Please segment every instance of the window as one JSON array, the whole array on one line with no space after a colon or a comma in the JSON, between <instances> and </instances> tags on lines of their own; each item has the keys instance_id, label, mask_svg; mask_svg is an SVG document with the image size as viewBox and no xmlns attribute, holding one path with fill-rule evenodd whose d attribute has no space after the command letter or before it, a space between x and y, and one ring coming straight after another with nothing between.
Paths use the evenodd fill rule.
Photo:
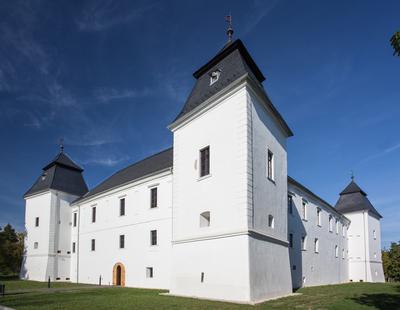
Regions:
<instances>
[{"instance_id":1,"label":"window","mask_svg":"<svg viewBox=\"0 0 400 310\"><path fill-rule=\"evenodd\" d=\"M289 235L289 247L292 248L293 248L293 235L291 232Z\"/></svg>"},{"instance_id":2,"label":"window","mask_svg":"<svg viewBox=\"0 0 400 310\"><path fill-rule=\"evenodd\" d=\"M38 249L38 242L34 242L34 249Z\"/></svg>"},{"instance_id":3,"label":"window","mask_svg":"<svg viewBox=\"0 0 400 310\"><path fill-rule=\"evenodd\" d=\"M307 203L304 199L302 202L302 218L303 220L307 220Z\"/></svg>"},{"instance_id":4,"label":"window","mask_svg":"<svg viewBox=\"0 0 400 310\"><path fill-rule=\"evenodd\" d=\"M151 244L153 246L157 245L157 230L151 230L150 234Z\"/></svg>"},{"instance_id":5,"label":"window","mask_svg":"<svg viewBox=\"0 0 400 310\"><path fill-rule=\"evenodd\" d=\"M342 249L342 259L345 259L345 251L346 250Z\"/></svg>"},{"instance_id":6,"label":"window","mask_svg":"<svg viewBox=\"0 0 400 310\"><path fill-rule=\"evenodd\" d=\"M92 223L95 223L96 221L96 207L92 207Z\"/></svg>"},{"instance_id":7,"label":"window","mask_svg":"<svg viewBox=\"0 0 400 310\"><path fill-rule=\"evenodd\" d=\"M119 248L122 249L125 247L125 235L120 235L119 238Z\"/></svg>"},{"instance_id":8,"label":"window","mask_svg":"<svg viewBox=\"0 0 400 310\"><path fill-rule=\"evenodd\" d=\"M315 238L314 241L314 251L315 253L319 253L319 242L318 238Z\"/></svg>"},{"instance_id":9,"label":"window","mask_svg":"<svg viewBox=\"0 0 400 310\"><path fill-rule=\"evenodd\" d=\"M76 227L77 225L77 213L73 213L73 226Z\"/></svg>"},{"instance_id":10,"label":"window","mask_svg":"<svg viewBox=\"0 0 400 310\"><path fill-rule=\"evenodd\" d=\"M306 236L302 236L301 241L301 248L304 252L306 249Z\"/></svg>"},{"instance_id":11,"label":"window","mask_svg":"<svg viewBox=\"0 0 400 310\"><path fill-rule=\"evenodd\" d=\"M157 208L157 187L153 187L155 188L151 188L151 206L149 207L153 208Z\"/></svg>"},{"instance_id":12,"label":"window","mask_svg":"<svg viewBox=\"0 0 400 310\"><path fill-rule=\"evenodd\" d=\"M210 213L211 212L207 211L200 214L200 227L209 227L210 225Z\"/></svg>"},{"instance_id":13,"label":"window","mask_svg":"<svg viewBox=\"0 0 400 310\"><path fill-rule=\"evenodd\" d=\"M91 239L91 251L95 251L95 239Z\"/></svg>"},{"instance_id":14,"label":"window","mask_svg":"<svg viewBox=\"0 0 400 310\"><path fill-rule=\"evenodd\" d=\"M335 221L336 233L337 234L339 234L339 221L336 219Z\"/></svg>"},{"instance_id":15,"label":"window","mask_svg":"<svg viewBox=\"0 0 400 310\"><path fill-rule=\"evenodd\" d=\"M288 195L288 210L289 214L292 214L293 212L293 197L290 195Z\"/></svg>"},{"instance_id":16,"label":"window","mask_svg":"<svg viewBox=\"0 0 400 310\"><path fill-rule=\"evenodd\" d=\"M39 217L36 217L35 222L35 227L39 227Z\"/></svg>"},{"instance_id":17,"label":"window","mask_svg":"<svg viewBox=\"0 0 400 310\"><path fill-rule=\"evenodd\" d=\"M146 277L149 278L153 278L153 267L146 267Z\"/></svg>"},{"instance_id":18,"label":"window","mask_svg":"<svg viewBox=\"0 0 400 310\"><path fill-rule=\"evenodd\" d=\"M373 237L375 241L377 237L376 236L376 230L373 230Z\"/></svg>"},{"instance_id":19,"label":"window","mask_svg":"<svg viewBox=\"0 0 400 310\"><path fill-rule=\"evenodd\" d=\"M318 226L322 226L321 219L321 209L319 208L317 208L317 224Z\"/></svg>"},{"instance_id":20,"label":"window","mask_svg":"<svg viewBox=\"0 0 400 310\"><path fill-rule=\"evenodd\" d=\"M217 80L218 82L219 77L221 73L221 70L218 69L210 73L210 85L214 84Z\"/></svg>"},{"instance_id":21,"label":"window","mask_svg":"<svg viewBox=\"0 0 400 310\"><path fill-rule=\"evenodd\" d=\"M74 241L72 244L72 253L75 253L76 251L76 244Z\"/></svg>"},{"instance_id":22,"label":"window","mask_svg":"<svg viewBox=\"0 0 400 310\"><path fill-rule=\"evenodd\" d=\"M120 201L120 216L124 216L125 214L125 198L121 198Z\"/></svg>"},{"instance_id":23,"label":"window","mask_svg":"<svg viewBox=\"0 0 400 310\"><path fill-rule=\"evenodd\" d=\"M339 254L338 250L338 246L336 244L335 249L335 257L337 258Z\"/></svg>"},{"instance_id":24,"label":"window","mask_svg":"<svg viewBox=\"0 0 400 310\"><path fill-rule=\"evenodd\" d=\"M274 158L273 153L269 150L268 149L267 158L267 176L270 180L274 180Z\"/></svg>"},{"instance_id":25,"label":"window","mask_svg":"<svg viewBox=\"0 0 400 310\"><path fill-rule=\"evenodd\" d=\"M271 215L269 215L268 218L268 227L272 228L273 230L274 226L274 217Z\"/></svg>"},{"instance_id":26,"label":"window","mask_svg":"<svg viewBox=\"0 0 400 310\"><path fill-rule=\"evenodd\" d=\"M333 232L333 219L331 215L329 215L329 231L332 232Z\"/></svg>"},{"instance_id":27,"label":"window","mask_svg":"<svg viewBox=\"0 0 400 310\"><path fill-rule=\"evenodd\" d=\"M209 146L206 147L200 150L200 177L202 177L210 174L210 151Z\"/></svg>"},{"instance_id":28,"label":"window","mask_svg":"<svg viewBox=\"0 0 400 310\"><path fill-rule=\"evenodd\" d=\"M201 283L205 282L204 281L204 272L201 272Z\"/></svg>"}]
</instances>

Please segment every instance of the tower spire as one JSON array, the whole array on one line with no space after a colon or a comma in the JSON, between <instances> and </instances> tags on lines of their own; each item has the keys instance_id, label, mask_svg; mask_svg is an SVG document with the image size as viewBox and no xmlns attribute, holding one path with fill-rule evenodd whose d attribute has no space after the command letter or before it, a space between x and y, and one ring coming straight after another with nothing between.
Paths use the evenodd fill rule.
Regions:
<instances>
[{"instance_id":1,"label":"tower spire","mask_svg":"<svg viewBox=\"0 0 400 310\"><path fill-rule=\"evenodd\" d=\"M64 151L64 139L62 138L60 138L60 145L59 143L60 149L60 153L63 153Z\"/></svg>"},{"instance_id":2,"label":"tower spire","mask_svg":"<svg viewBox=\"0 0 400 310\"><path fill-rule=\"evenodd\" d=\"M229 15L225 17L225 20L228 24L228 28L226 34L227 32L228 39L228 43L232 42L232 39L234 31L232 25L232 16L230 13Z\"/></svg>"}]
</instances>

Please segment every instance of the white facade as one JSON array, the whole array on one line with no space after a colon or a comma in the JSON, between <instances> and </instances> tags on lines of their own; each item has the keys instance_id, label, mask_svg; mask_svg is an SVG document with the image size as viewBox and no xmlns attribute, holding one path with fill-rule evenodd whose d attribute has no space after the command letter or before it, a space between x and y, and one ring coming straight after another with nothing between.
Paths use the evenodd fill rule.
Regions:
<instances>
[{"instance_id":1,"label":"white facade","mask_svg":"<svg viewBox=\"0 0 400 310\"><path fill-rule=\"evenodd\" d=\"M73 202L78 197L53 190L26 196L26 213L27 247L22 276L26 279L43 281L48 279L84 283L167 289L174 295L252 303L291 294L294 287L361 281L383 281L380 248L380 219L365 212L342 214L299 183L287 176L287 139L291 132L270 102L261 86L251 74L245 73L217 91L210 97L178 119L170 126L173 136L173 160L167 167L150 174L144 174L115 186L111 186ZM254 66L239 43L239 49L250 67ZM228 70L221 70L213 86L230 69L226 63ZM36 217L41 218L39 227L34 226ZM81 171L68 160L73 169ZM234 57L233 52L223 57Z\"/></svg>"}]
</instances>

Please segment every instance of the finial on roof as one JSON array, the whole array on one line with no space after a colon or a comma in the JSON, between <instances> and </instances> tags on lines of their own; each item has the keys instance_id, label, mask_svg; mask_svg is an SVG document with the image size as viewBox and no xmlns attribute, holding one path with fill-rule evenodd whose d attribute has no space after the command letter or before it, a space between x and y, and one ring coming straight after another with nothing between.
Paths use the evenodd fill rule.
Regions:
<instances>
[{"instance_id":1,"label":"finial on roof","mask_svg":"<svg viewBox=\"0 0 400 310\"><path fill-rule=\"evenodd\" d=\"M355 178L354 173L354 172L355 171L351 170L351 179L353 182Z\"/></svg>"},{"instance_id":2,"label":"finial on roof","mask_svg":"<svg viewBox=\"0 0 400 310\"><path fill-rule=\"evenodd\" d=\"M233 33L234 33L232 25L232 17L230 13L229 15L225 17L225 20L228 24L228 28L226 34L227 32L228 38L228 43L232 42Z\"/></svg>"},{"instance_id":3,"label":"finial on roof","mask_svg":"<svg viewBox=\"0 0 400 310\"><path fill-rule=\"evenodd\" d=\"M64 151L64 139L62 138L60 138L60 153L63 153Z\"/></svg>"}]
</instances>

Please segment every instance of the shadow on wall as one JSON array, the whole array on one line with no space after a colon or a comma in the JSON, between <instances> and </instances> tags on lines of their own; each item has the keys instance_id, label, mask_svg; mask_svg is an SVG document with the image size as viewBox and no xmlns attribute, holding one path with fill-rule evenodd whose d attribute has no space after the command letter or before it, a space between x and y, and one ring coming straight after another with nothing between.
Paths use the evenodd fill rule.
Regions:
<instances>
[{"instance_id":1,"label":"shadow on wall","mask_svg":"<svg viewBox=\"0 0 400 310\"><path fill-rule=\"evenodd\" d=\"M372 307L376 309L385 310L392 310L390 309L396 310L400 309L400 294L365 294L361 296L356 298L352 298L352 300L361 305ZM400 293L400 286L398 286L397 289Z\"/></svg>"},{"instance_id":2,"label":"shadow on wall","mask_svg":"<svg viewBox=\"0 0 400 310\"><path fill-rule=\"evenodd\" d=\"M306 230L305 228L297 207L293 199L292 213L288 212L288 233L293 235L293 243L292 248L289 248L292 282L292 286L295 291L303 286L303 273L302 250L302 244L301 240L302 236L306 236Z\"/></svg>"}]
</instances>

